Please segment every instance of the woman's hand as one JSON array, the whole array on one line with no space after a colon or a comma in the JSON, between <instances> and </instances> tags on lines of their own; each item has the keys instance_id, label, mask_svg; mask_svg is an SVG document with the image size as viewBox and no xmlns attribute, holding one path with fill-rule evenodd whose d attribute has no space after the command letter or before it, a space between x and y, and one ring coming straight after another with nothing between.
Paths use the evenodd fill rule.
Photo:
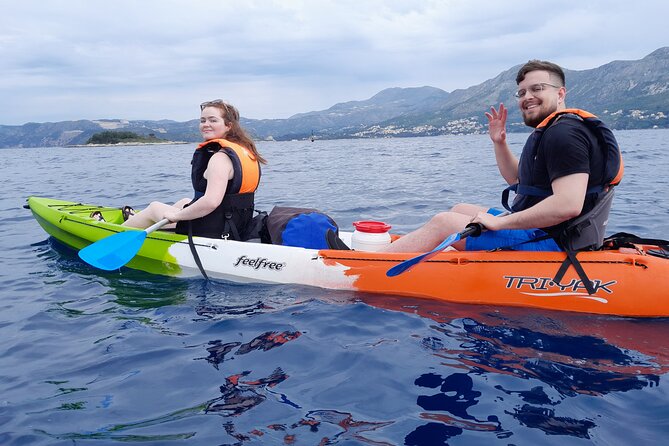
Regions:
<instances>
[{"instance_id":1,"label":"woman's hand","mask_svg":"<svg viewBox=\"0 0 669 446\"><path fill-rule=\"evenodd\" d=\"M164 213L163 218L168 219L170 222L175 223L181 220L178 216L178 215L180 211L173 210L169 210Z\"/></svg>"}]
</instances>

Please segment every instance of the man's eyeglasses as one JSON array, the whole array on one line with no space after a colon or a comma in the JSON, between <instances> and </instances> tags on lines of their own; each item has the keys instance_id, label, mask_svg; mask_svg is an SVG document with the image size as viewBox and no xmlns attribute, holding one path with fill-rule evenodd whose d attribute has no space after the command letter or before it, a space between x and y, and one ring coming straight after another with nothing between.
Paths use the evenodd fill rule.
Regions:
<instances>
[{"instance_id":1,"label":"man's eyeglasses","mask_svg":"<svg viewBox=\"0 0 669 446\"><path fill-rule=\"evenodd\" d=\"M223 106L223 108L227 109L227 105L224 101L220 99L215 99L217 100L207 101L200 104L201 112L205 108L211 106Z\"/></svg>"},{"instance_id":2,"label":"man's eyeglasses","mask_svg":"<svg viewBox=\"0 0 669 446\"><path fill-rule=\"evenodd\" d=\"M547 83L538 83L530 86L526 89L519 89L514 95L516 98L521 99L526 95L528 91L534 96L542 92L546 87L563 88L559 86Z\"/></svg>"}]
</instances>

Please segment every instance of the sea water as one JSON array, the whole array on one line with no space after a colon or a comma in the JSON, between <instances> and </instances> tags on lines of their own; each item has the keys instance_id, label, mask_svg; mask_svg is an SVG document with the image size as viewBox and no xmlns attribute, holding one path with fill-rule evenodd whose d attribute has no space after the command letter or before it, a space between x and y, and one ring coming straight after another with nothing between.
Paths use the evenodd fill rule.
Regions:
<instances>
[{"instance_id":1,"label":"sea water","mask_svg":"<svg viewBox=\"0 0 669 446\"><path fill-rule=\"evenodd\" d=\"M332 291L286 285L247 285L166 278L126 269L115 272L98 271L80 261L74 252L52 241L23 206L30 195L141 209L153 200L168 201L190 196L189 165L193 145L18 149L0 149L3 190L0 205L0 445L140 444L145 445L444 445L602 445L661 444L669 435L669 319L642 320L513 308L442 303L385 295ZM432 215L461 201L497 206L503 184L486 134L405 139L263 142L257 144L269 163L264 169L256 208L269 211L275 205L318 208L333 217L342 229L351 231L354 220L384 220L399 234L417 228ZM669 130L616 131L625 156L626 174L615 199L608 230L669 239ZM518 154L527 135L509 134L512 149Z\"/></svg>"}]
</instances>

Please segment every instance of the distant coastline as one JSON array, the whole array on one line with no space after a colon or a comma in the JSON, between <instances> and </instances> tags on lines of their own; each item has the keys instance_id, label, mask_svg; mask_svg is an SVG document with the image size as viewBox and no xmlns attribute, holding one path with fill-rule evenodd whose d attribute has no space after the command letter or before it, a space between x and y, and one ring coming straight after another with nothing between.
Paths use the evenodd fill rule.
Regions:
<instances>
[{"instance_id":1,"label":"distant coastline","mask_svg":"<svg viewBox=\"0 0 669 446\"><path fill-rule=\"evenodd\" d=\"M285 141L437 136L444 135L487 134L487 121L483 112L492 105L511 100L511 94L516 88L515 78L518 69L517 65L475 86L449 92L430 86L385 89L365 100L339 103L325 110L300 113L285 119L241 119L242 126L258 141L267 140ZM577 71L565 70L569 83L569 102L598 116L613 130L648 129L669 129L669 47L662 47L641 59L632 61L614 61L594 69ZM157 139L169 140L165 144L180 144L176 141L200 142L199 119L180 122L165 119L157 120L99 119L40 123L29 123L19 126L0 125L0 147L90 147L88 143L108 145L116 143L140 144L131 142L145 137L152 144ZM524 124L518 107L510 107L507 121L509 133L530 131ZM92 140L96 135L102 139Z\"/></svg>"},{"instance_id":2,"label":"distant coastline","mask_svg":"<svg viewBox=\"0 0 669 446\"><path fill-rule=\"evenodd\" d=\"M63 147L107 147L130 146L137 146L160 145L171 145L188 144L192 144L191 142L183 141L170 141L148 142L139 142L124 142L104 144L102 143L82 144L66 145Z\"/></svg>"}]
</instances>

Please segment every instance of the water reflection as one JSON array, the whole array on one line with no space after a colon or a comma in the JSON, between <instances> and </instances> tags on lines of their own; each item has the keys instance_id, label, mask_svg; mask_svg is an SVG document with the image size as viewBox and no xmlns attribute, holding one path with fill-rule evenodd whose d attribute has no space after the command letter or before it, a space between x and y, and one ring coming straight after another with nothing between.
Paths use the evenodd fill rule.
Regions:
<instances>
[{"instance_id":1,"label":"water reflection","mask_svg":"<svg viewBox=\"0 0 669 446\"><path fill-rule=\"evenodd\" d=\"M462 373L454 373L444 377L434 373L426 373L417 378L414 383L417 386L430 389L438 389L437 393L419 396L417 400L418 406L427 411L449 412L453 417L441 414L422 413L420 417L440 422L430 422L419 427L406 436L405 445L413 446L446 444L447 439L460 435L466 430L495 432L499 438L505 438L509 436L509 432L504 432L496 415L491 415L485 420L479 420L467 412L469 408L479 403L478 399L482 394L474 389L474 382L468 374Z\"/></svg>"},{"instance_id":2,"label":"water reflection","mask_svg":"<svg viewBox=\"0 0 669 446\"><path fill-rule=\"evenodd\" d=\"M114 313L167 333L167 321L153 319L151 309L177 305L184 334L207 336L194 344L198 352L187 360L196 359L209 370L227 370L215 378L213 390L200 400L182 403L188 407L153 418L105 428L89 436L79 433L63 434L57 438L100 438L127 441L168 440L157 436L132 436L129 431L150 426L161 429L162 425L195 416L212 415L223 418L219 426L239 444L282 436L286 444L317 438L327 444L390 444L370 439L374 430L377 436L400 430L397 420L370 419L338 406L300 407L309 404L309 395L280 393L277 386L285 382L285 388L296 388L290 379L291 369L283 364L266 364L262 357L246 361L247 367L228 370L241 362L227 362L245 355L273 352L304 335L305 329L250 329L252 323L232 329L224 322L284 309L312 298L341 306L361 301L373 307L421 315L420 343L410 342L426 353L402 385L418 391L407 412L416 414L412 425L395 440L411 445L447 444L472 434L490 436L491 443L517 435L515 443L523 442L522 426L547 435L589 440L602 420L578 414L569 403L582 396L600 397L658 386L669 369L669 325L666 320L639 320L510 308L496 309L396 297L322 291L312 294L285 287L246 286L167 278L125 269L111 273L95 272L68 250L54 255L44 254L44 260L59 269L58 278L71 273L67 287L76 291L54 306L69 317ZM272 413L276 408L268 400L300 412L288 422L243 428L239 418ZM299 363L291 362L292 369L307 374ZM189 438L193 433L188 430L173 438ZM103 334L118 336L124 327L114 327L117 331ZM288 315L280 315L279 323L287 323ZM308 339L329 346L326 339ZM42 280L54 280L46 272ZM247 343L236 338L242 332ZM223 334L210 334L220 327ZM192 330L199 323L203 329Z\"/></svg>"},{"instance_id":3,"label":"water reflection","mask_svg":"<svg viewBox=\"0 0 669 446\"><path fill-rule=\"evenodd\" d=\"M289 332L291 331L278 332L270 331L262 334L247 343L235 342L222 343L222 341L217 339L209 342L209 347L206 349L209 354L207 358L195 358L198 359L205 359L210 363L218 370L219 365L225 360L225 356L235 348L239 347L234 355L243 355L255 350L268 351L300 337L302 333L298 331Z\"/></svg>"},{"instance_id":4,"label":"water reflection","mask_svg":"<svg viewBox=\"0 0 669 446\"><path fill-rule=\"evenodd\" d=\"M553 409L538 407L525 404L516 409L510 414L522 424L528 427L539 429L549 435L567 435L580 438L590 439L590 430L596 426L595 422L585 419L579 420L567 417L560 417L555 415L555 410Z\"/></svg>"},{"instance_id":5,"label":"water reflection","mask_svg":"<svg viewBox=\"0 0 669 446\"><path fill-rule=\"evenodd\" d=\"M303 433L314 436L314 442L305 443L302 441L298 444L312 444L322 446L340 444L362 444L380 446L394 446L394 444L383 441L376 441L366 437L366 433L370 433L392 424L392 422L372 422L356 420L351 413L334 410L315 410L309 412L298 421L289 425L283 424L274 424L268 425L266 430L255 429L247 433L238 432L233 422L226 422L224 426L226 433L238 441L237 445L260 438L275 432L283 433L282 444L294 444L302 439ZM279 444L269 440L263 444Z\"/></svg>"},{"instance_id":6,"label":"water reflection","mask_svg":"<svg viewBox=\"0 0 669 446\"><path fill-rule=\"evenodd\" d=\"M253 408L266 400L266 396L259 392L267 388L275 386L289 377L278 367L272 374L264 378L247 381L241 380L252 372L247 371L227 377L224 385L220 386L220 391L222 396L210 402L206 407L204 413L213 413L228 417L238 415Z\"/></svg>"},{"instance_id":7,"label":"water reflection","mask_svg":"<svg viewBox=\"0 0 669 446\"><path fill-rule=\"evenodd\" d=\"M56 252L52 254L43 253L48 256L47 262L54 264L48 270L55 268L61 273L77 274L85 284L70 283L71 288L77 290L81 287L93 285L100 285L104 294L113 296L112 301L129 308L146 309L157 308L169 305L177 305L182 303L187 299L189 284L186 280L148 274L140 271L124 268L118 271L108 272L96 269L79 259L75 251L57 242L53 238L49 238L50 246Z\"/></svg>"},{"instance_id":8,"label":"water reflection","mask_svg":"<svg viewBox=\"0 0 669 446\"><path fill-rule=\"evenodd\" d=\"M247 370L225 377L224 382L219 388L219 394L211 399L197 404L152 418L131 422L104 426L91 433L77 432L69 432L57 434L41 430L35 431L53 438L70 440L85 439L102 439L126 442L156 442L187 439L194 436L196 432L182 432L170 435L154 434L135 434L130 432L151 427L155 427L201 415L216 415L226 418L239 416L266 401L270 394L277 397L279 401L294 407L299 407L285 396L271 389L289 378L279 366L268 376L252 378L252 371ZM245 344L231 343L223 344L218 340L210 342L208 347L209 357L196 359L207 359L218 371L218 365L224 358L225 354L237 347L236 355L244 355L254 351L268 351L281 346L299 337L301 332L264 332ZM250 438L249 436L236 434L232 423L225 422L223 425L227 433L236 438ZM87 389L74 389L71 391L81 391Z\"/></svg>"},{"instance_id":9,"label":"water reflection","mask_svg":"<svg viewBox=\"0 0 669 446\"><path fill-rule=\"evenodd\" d=\"M592 419L559 416L559 405L566 400L582 395L601 396L617 392L629 392L659 385L663 374L669 370L669 335L666 320L644 320L534 311L508 308L498 312L484 307L468 307L417 300L361 295L359 299L371 305L419 314L439 323L430 327L434 335L422 338L422 347L441 359L448 369L455 367L466 371L443 376L433 372L425 372L413 384L423 389L435 389L418 397L416 403L424 412L421 417L431 421L418 427L404 438L407 445L445 444L447 440L468 431L489 431L499 438L510 436L514 426L505 425L509 416L523 426L540 430L549 435L560 435L589 439L592 431L597 425ZM500 374L513 378L514 387L499 384L494 386L502 399L506 396L516 398L518 403L479 419L471 414L481 395L475 384L488 374Z\"/></svg>"},{"instance_id":10,"label":"water reflection","mask_svg":"<svg viewBox=\"0 0 669 446\"><path fill-rule=\"evenodd\" d=\"M439 355L455 358L477 373L495 372L530 379L538 379L549 384L564 398L580 394L601 395L612 392L632 390L659 384L659 373L663 371L657 364L653 364L642 356L607 343L602 339L591 335L551 334L521 327L503 326L491 326L468 318L455 321L451 324L431 327L436 331L450 336L454 334L454 328L459 331L458 337L465 341L462 349L436 348Z\"/></svg>"}]
</instances>

